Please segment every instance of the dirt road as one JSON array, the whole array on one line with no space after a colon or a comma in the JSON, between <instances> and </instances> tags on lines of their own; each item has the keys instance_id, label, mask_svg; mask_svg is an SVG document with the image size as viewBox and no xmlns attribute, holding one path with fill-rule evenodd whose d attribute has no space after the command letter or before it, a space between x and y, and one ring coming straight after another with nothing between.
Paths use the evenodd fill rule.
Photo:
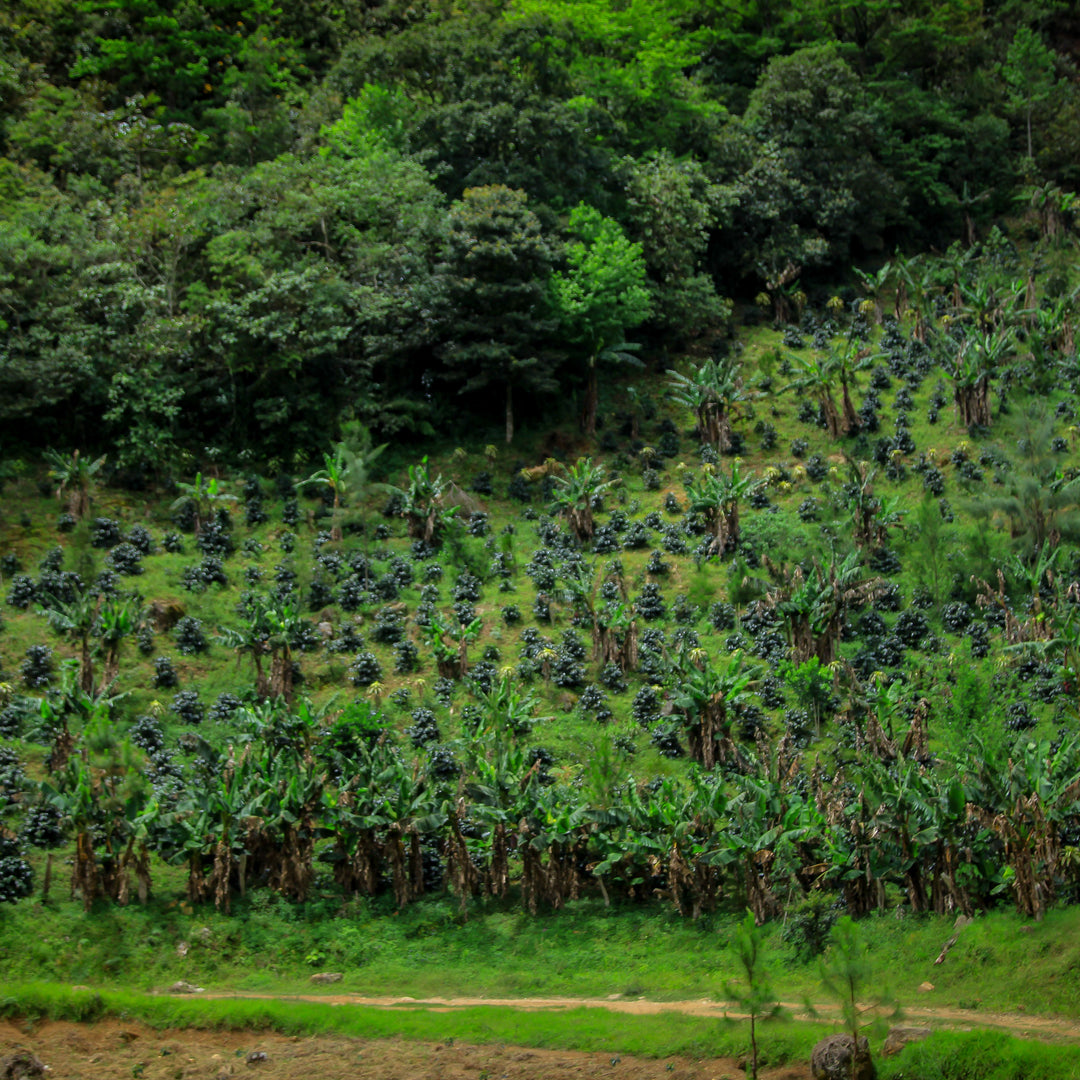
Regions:
<instances>
[{"instance_id":1,"label":"dirt road","mask_svg":"<svg viewBox=\"0 0 1080 1080\"><path fill-rule=\"evenodd\" d=\"M615 1012L643 1015L671 1012L700 1016L744 1018L721 1002L705 999L660 1002L619 996L599 999L549 997L541 998L447 998L377 997L335 994L279 995L235 992L226 994L206 993L207 997L298 1000L337 1005L360 1005L391 1009L424 1008L441 1011L480 1006L498 1006L534 1010L562 1010L574 1008L603 1008ZM911 1007L903 1007L903 1023L961 1030L984 1028L1004 1031L1014 1036L1055 1042L1080 1041L1080 1023L1070 1018L1034 1016L966 1009ZM812 1006L816 1017L807 1011L806 1004L788 1002L783 1005L796 1020L829 1019L837 1015L837 1007L831 1003L817 1003Z\"/></svg>"}]
</instances>

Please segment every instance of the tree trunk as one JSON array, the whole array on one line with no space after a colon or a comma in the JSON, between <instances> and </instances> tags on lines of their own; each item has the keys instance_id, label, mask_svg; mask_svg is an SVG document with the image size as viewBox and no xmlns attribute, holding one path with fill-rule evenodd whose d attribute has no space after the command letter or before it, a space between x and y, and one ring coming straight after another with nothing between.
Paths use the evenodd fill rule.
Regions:
<instances>
[{"instance_id":1,"label":"tree trunk","mask_svg":"<svg viewBox=\"0 0 1080 1080\"><path fill-rule=\"evenodd\" d=\"M81 690L90 697L94 697L94 677L92 665L92 658L88 639L82 638L80 649L80 658L79 681Z\"/></svg>"},{"instance_id":2,"label":"tree trunk","mask_svg":"<svg viewBox=\"0 0 1080 1080\"><path fill-rule=\"evenodd\" d=\"M858 431L861 425L857 412L854 408L850 393L850 389L848 383L844 382L842 386L843 420L844 429L846 434L850 435Z\"/></svg>"},{"instance_id":3,"label":"tree trunk","mask_svg":"<svg viewBox=\"0 0 1080 1080\"><path fill-rule=\"evenodd\" d=\"M825 418L827 430L830 438L835 440L841 436L841 424L836 406L830 394L822 393L819 400Z\"/></svg>"},{"instance_id":4,"label":"tree trunk","mask_svg":"<svg viewBox=\"0 0 1080 1080\"><path fill-rule=\"evenodd\" d=\"M585 399L581 420L581 429L583 434L590 436L595 436L598 404L598 378L595 358L590 361L586 386Z\"/></svg>"},{"instance_id":5,"label":"tree trunk","mask_svg":"<svg viewBox=\"0 0 1080 1080\"><path fill-rule=\"evenodd\" d=\"M991 415L989 395L989 378L984 375L977 382L970 386L956 386L954 396L961 423L966 427L978 426L989 427L991 423Z\"/></svg>"},{"instance_id":6,"label":"tree trunk","mask_svg":"<svg viewBox=\"0 0 1080 1080\"><path fill-rule=\"evenodd\" d=\"M506 387L505 418L505 440L507 445L511 445L514 435L514 420L512 390L512 384L508 381Z\"/></svg>"},{"instance_id":7,"label":"tree trunk","mask_svg":"<svg viewBox=\"0 0 1080 1080\"><path fill-rule=\"evenodd\" d=\"M281 696L287 701L291 701L293 680L291 654L287 647L272 655L270 687L272 696Z\"/></svg>"},{"instance_id":8,"label":"tree trunk","mask_svg":"<svg viewBox=\"0 0 1080 1080\"><path fill-rule=\"evenodd\" d=\"M105 656L103 674L99 694L103 695L111 684L117 679L119 672L119 667L118 646L114 647L110 647Z\"/></svg>"},{"instance_id":9,"label":"tree trunk","mask_svg":"<svg viewBox=\"0 0 1080 1080\"><path fill-rule=\"evenodd\" d=\"M339 542L343 539L343 535L340 520L340 496L337 488L335 486L332 514L331 540L335 542Z\"/></svg>"}]
</instances>

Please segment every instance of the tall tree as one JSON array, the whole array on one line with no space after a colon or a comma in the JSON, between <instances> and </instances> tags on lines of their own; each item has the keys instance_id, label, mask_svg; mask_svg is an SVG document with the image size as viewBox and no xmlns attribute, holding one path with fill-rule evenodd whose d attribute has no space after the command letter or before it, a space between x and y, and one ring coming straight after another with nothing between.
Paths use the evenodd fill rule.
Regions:
<instances>
[{"instance_id":1,"label":"tall tree","mask_svg":"<svg viewBox=\"0 0 1080 1080\"><path fill-rule=\"evenodd\" d=\"M581 421L582 431L589 436L595 435L598 403L598 367L605 362L628 362L641 366L633 354L634 347L625 341L625 331L641 324L649 315L650 299L646 284L646 267L641 244L629 241L618 223L583 203L572 211L568 224L567 269L553 274L551 280L552 301L563 335L586 354L586 389Z\"/></svg>"},{"instance_id":2,"label":"tall tree","mask_svg":"<svg viewBox=\"0 0 1080 1080\"><path fill-rule=\"evenodd\" d=\"M504 395L506 443L514 440L514 389L548 393L556 388L552 360L544 356L538 344L553 326L544 309L554 249L535 213L529 207L525 193L500 185L467 189L461 199L451 207L443 261L439 270L446 296L444 357L449 378L460 385L460 394L483 390L493 385L501 387Z\"/></svg>"},{"instance_id":3,"label":"tall tree","mask_svg":"<svg viewBox=\"0 0 1080 1080\"><path fill-rule=\"evenodd\" d=\"M693 338L718 327L730 313L730 302L718 296L713 278L705 271L705 257L711 236L719 221L726 217L731 197L726 190L711 182L701 165L692 160L678 160L669 151L660 151L630 165L626 180L626 197L633 221L632 233L640 238L648 268L652 302L652 321L677 338Z\"/></svg>"},{"instance_id":4,"label":"tall tree","mask_svg":"<svg viewBox=\"0 0 1080 1080\"><path fill-rule=\"evenodd\" d=\"M1040 36L1028 27L1022 25L1016 32L1009 46L1002 73L1010 91L1010 105L1024 119L1026 131L1027 159L1033 159L1032 117L1037 106L1049 98L1056 84L1054 54L1045 44Z\"/></svg>"}]
</instances>

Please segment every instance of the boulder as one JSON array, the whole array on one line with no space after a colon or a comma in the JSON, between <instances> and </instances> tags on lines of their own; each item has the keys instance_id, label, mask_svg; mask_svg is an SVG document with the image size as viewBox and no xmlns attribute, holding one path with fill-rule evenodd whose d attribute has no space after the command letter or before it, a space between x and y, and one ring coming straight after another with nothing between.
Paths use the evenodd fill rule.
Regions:
<instances>
[{"instance_id":1,"label":"boulder","mask_svg":"<svg viewBox=\"0 0 1080 1080\"><path fill-rule=\"evenodd\" d=\"M48 1067L32 1053L23 1049L18 1049L15 1053L0 1060L0 1079L5 1080L24 1080L24 1078L40 1077L45 1075Z\"/></svg>"},{"instance_id":2,"label":"boulder","mask_svg":"<svg viewBox=\"0 0 1080 1080\"><path fill-rule=\"evenodd\" d=\"M845 1033L831 1035L820 1041L814 1048L811 1059L811 1069L814 1080L852 1080L851 1062L853 1047L853 1037ZM864 1036L859 1036L855 1058L854 1080L875 1080L876 1073L870 1054L868 1039Z\"/></svg>"},{"instance_id":3,"label":"boulder","mask_svg":"<svg viewBox=\"0 0 1080 1080\"><path fill-rule=\"evenodd\" d=\"M325 972L311 975L309 981L313 983L324 984L328 984L340 982L343 977L343 973Z\"/></svg>"},{"instance_id":4,"label":"boulder","mask_svg":"<svg viewBox=\"0 0 1080 1080\"><path fill-rule=\"evenodd\" d=\"M891 1056L900 1052L908 1043L922 1041L932 1033L932 1029L925 1027L899 1026L890 1029L886 1037L882 1051L883 1056Z\"/></svg>"},{"instance_id":5,"label":"boulder","mask_svg":"<svg viewBox=\"0 0 1080 1080\"><path fill-rule=\"evenodd\" d=\"M148 617L157 632L163 633L172 629L175 625L185 614L185 606L177 599L159 599L151 602L147 610Z\"/></svg>"},{"instance_id":6,"label":"boulder","mask_svg":"<svg viewBox=\"0 0 1080 1080\"><path fill-rule=\"evenodd\" d=\"M196 986L184 980L180 980L171 985L168 989L168 993L179 994L187 994L200 993L204 992L204 988Z\"/></svg>"}]
</instances>

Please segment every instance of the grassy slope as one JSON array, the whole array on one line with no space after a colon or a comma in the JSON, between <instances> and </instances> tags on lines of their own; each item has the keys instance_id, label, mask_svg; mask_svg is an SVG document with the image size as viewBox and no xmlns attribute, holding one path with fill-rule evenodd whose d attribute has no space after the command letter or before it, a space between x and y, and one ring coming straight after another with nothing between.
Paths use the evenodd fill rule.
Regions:
<instances>
[{"instance_id":1,"label":"grassy slope","mask_svg":"<svg viewBox=\"0 0 1080 1080\"><path fill-rule=\"evenodd\" d=\"M65 899L62 862L52 904L0 908L0 977L11 980L33 978L146 988L180 978L246 989L299 989L313 969L344 970L343 990L370 993L512 995L641 993L663 999L714 995L734 968L725 944L733 916L691 926L657 904L646 910L607 912L590 901L551 917L526 918L511 910L485 910L462 925L451 902L428 901L392 918L378 903L329 901L297 909L256 892L230 917L186 907L179 871L156 868L157 898L149 908L99 909L88 916ZM1029 934L1009 912L992 913L965 932L944 966L931 966L952 925L941 919L869 920L877 969L888 973L904 1002L1067 1014L1076 1011L1080 986L1076 911L1057 911ZM267 496L271 523L249 530L238 519L235 537L257 539L266 549L260 554L237 553L226 562L232 586L189 596L180 586L181 569L198 560L189 536L184 557L160 553L145 560L146 574L130 581L148 598L177 597L207 628L229 623L246 566L261 566L266 581L279 560L280 502ZM58 506L28 478L7 489L0 511L0 551L14 551L31 571L43 552L59 541L67 548L65 566L88 572L102 563L80 536L59 538L52 525ZM172 695L150 687L153 655L173 656L184 688L196 687L205 703L251 678L218 643L202 656L183 658L165 636L147 658L127 644L121 682L129 718ZM598 735L595 724L571 710L572 696L537 683L543 711L557 718L538 727L535 740L555 750L561 780L577 781ZM780 513L746 515L748 530L794 559L816 545L820 527L800 522L794 511L808 494L823 495L822 486L798 479L791 490L769 492ZM796 421L797 401L789 397L757 404L757 416L778 428L777 447L764 452L748 421L746 462L760 472L776 461L796 464L789 451L792 438L808 439L808 454L836 455L822 431ZM668 603L681 590L700 606L695 628L713 649L723 642L702 617L709 602L728 596L730 582L723 566L696 573L688 560L665 554L675 568L663 588ZM516 659L519 630L503 627L497 614L504 603L516 603L531 626L532 585L519 570L509 595L488 584L479 608L486 621L481 647L494 644L503 663ZM641 779L680 771L686 766L659 756L628 716L632 690L609 698L616 717L602 734L624 736L638 751L619 765ZM45 640L64 655L38 615L6 607L0 655L10 680L27 645ZM936 446L941 460L964 436L946 407L934 429L925 424L926 401L938 377L932 374L914 394L911 431L920 450ZM146 502L103 491L95 512L149 525L157 538L168 525L166 501ZM342 659L315 655L304 659L305 692L323 704L348 687ZM432 674L393 676L391 651L368 640L383 662L385 694L406 686L412 691L408 708L389 707L398 728L408 725L410 708L429 702ZM772 943L784 971L775 981L781 997L817 996L816 971L792 962L774 927ZM517 505L486 499L494 535L512 520L519 569L536 543L534 527L521 519ZM670 462L660 492L644 492L636 470L626 474L627 510L661 509L667 491L681 496L677 461ZM937 685L966 647L948 636L939 655L908 654L923 685ZM897 581L909 596L921 569L918 537L910 530L895 543L905 568ZM963 720L937 700L931 736L939 748L960 737ZM442 458L442 469L466 483L489 462L477 453ZM780 334L760 328L747 339L748 370L779 345ZM923 498L917 476L900 483L878 482L880 494L897 494L910 510ZM947 495L958 514L952 543L962 543L964 489L946 463ZM301 524L295 562L305 586L314 526ZM640 587L648 551L621 554L633 592ZM502 453L492 471L504 477L513 460L539 458L536 447ZM43 746L17 744L30 773L40 775ZM653 441L666 414L685 432L687 417L661 408L645 435ZM445 740L455 736L454 714L438 710ZM682 434L682 460L695 468L694 441ZM1036 706L1043 731L1056 728L1050 706ZM226 736L226 726L206 724L203 731L212 741ZM832 756L830 729L812 752ZM408 550L398 524L388 550ZM937 986L925 999L913 990L927 978ZM449 607L450 565L439 594ZM419 583L401 596L414 609ZM989 539L999 555L1007 548L1003 535ZM176 954L181 940L190 945L186 960ZM365 637L376 608L363 614ZM883 432L892 431L889 413L883 410ZM935 633L943 633L935 612L929 613ZM542 632L560 634L566 621ZM881 395L888 403L900 384Z\"/></svg>"},{"instance_id":2,"label":"grassy slope","mask_svg":"<svg viewBox=\"0 0 1080 1080\"><path fill-rule=\"evenodd\" d=\"M423 901L395 915L390 906L354 901L342 908L338 901L294 907L260 891L229 916L191 907L163 892L149 907L101 908L86 916L75 902L25 903L0 911L0 977L10 981L40 979L149 990L182 978L216 989L279 991L306 989L312 971L343 971L342 992L371 995L446 996L578 996L641 995L658 1000L722 997L723 983L737 974L729 942L736 917L724 914L694 925L662 909L610 910L586 900L556 915L532 917L510 908L481 910L462 923L450 901ZM1026 924L1007 910L986 914L965 930L943 965L933 963L952 931L952 921L935 917L897 919L892 912L866 920L874 969L905 1006L1074 1015L1080 1007L1080 909L1052 911L1041 925ZM799 963L777 924L769 929L776 993L785 1000L822 999L816 962ZM916 990L925 981L935 984L931 993Z\"/></svg>"}]
</instances>

